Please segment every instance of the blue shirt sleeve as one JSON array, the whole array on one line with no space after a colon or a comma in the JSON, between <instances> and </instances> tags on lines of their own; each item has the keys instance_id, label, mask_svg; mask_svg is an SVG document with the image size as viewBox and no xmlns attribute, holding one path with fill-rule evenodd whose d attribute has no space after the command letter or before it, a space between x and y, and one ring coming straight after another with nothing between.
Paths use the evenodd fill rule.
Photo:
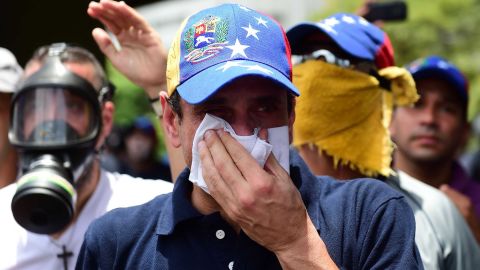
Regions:
<instances>
[{"instance_id":1,"label":"blue shirt sleeve","mask_svg":"<svg viewBox=\"0 0 480 270\"><path fill-rule=\"evenodd\" d=\"M393 198L385 202L378 207L374 213L370 222L366 221L368 227L365 232L364 240L360 241L359 252L361 269L423 269L422 261L415 243L415 222L412 210L406 202L404 198Z\"/></svg>"}]
</instances>

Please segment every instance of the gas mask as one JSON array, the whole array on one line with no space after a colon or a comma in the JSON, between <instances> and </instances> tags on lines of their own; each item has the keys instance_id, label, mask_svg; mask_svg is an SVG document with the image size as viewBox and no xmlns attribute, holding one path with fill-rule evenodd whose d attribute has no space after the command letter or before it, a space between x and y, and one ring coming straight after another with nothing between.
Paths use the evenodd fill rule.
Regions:
<instances>
[{"instance_id":1,"label":"gas mask","mask_svg":"<svg viewBox=\"0 0 480 270\"><path fill-rule=\"evenodd\" d=\"M43 66L19 85L12 99L11 114L11 124L9 132L9 140L19 151L21 172L17 184L17 189L11 204L13 215L17 223L29 231L41 234L50 234L60 231L70 223L74 214L77 182L87 171L92 162L95 151L95 145L102 127L101 105L106 99L111 97L113 89L106 85L99 92L86 80L67 69L61 61L61 57L67 48L75 48L93 58L87 51L78 47L69 47L65 44L54 44L49 47Z\"/></svg>"}]
</instances>

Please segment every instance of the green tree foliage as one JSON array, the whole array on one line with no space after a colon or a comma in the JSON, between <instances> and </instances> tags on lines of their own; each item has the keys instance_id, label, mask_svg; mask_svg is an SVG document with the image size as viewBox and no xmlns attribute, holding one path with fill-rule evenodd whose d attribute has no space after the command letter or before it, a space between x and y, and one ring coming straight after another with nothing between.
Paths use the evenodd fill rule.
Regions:
<instances>
[{"instance_id":1,"label":"green tree foliage","mask_svg":"<svg viewBox=\"0 0 480 270\"><path fill-rule=\"evenodd\" d=\"M108 60L105 65L107 74L111 82L115 85L116 89L114 97L115 110L114 121L115 125L122 127L127 127L132 124L136 117L144 115L151 119L157 133L157 137L159 141L157 148L157 155L162 156L166 151L163 138L163 133L158 119L152 109L146 93L139 87L130 81L117 70L112 65Z\"/></svg>"},{"instance_id":2,"label":"green tree foliage","mask_svg":"<svg viewBox=\"0 0 480 270\"><path fill-rule=\"evenodd\" d=\"M408 19L403 22L386 22L383 28L389 35L394 46L397 65L403 65L417 58L432 55L438 55L446 58L459 67L465 74L470 82L470 93L469 116L471 120L480 110L480 82L478 74L480 73L480 50L477 49L480 43L480 15L480 0L408 0ZM326 0L325 8L314 15L312 19L319 20L336 12L354 12L365 2L360 0Z\"/></svg>"},{"instance_id":3,"label":"green tree foliage","mask_svg":"<svg viewBox=\"0 0 480 270\"><path fill-rule=\"evenodd\" d=\"M126 126L132 123L137 116L147 114L151 112L151 108L149 103L148 98L142 89L131 82L112 66L110 62L107 61L106 66L106 71L111 82L115 85L116 89L114 101L116 107L114 119L115 124L121 126Z\"/></svg>"}]
</instances>

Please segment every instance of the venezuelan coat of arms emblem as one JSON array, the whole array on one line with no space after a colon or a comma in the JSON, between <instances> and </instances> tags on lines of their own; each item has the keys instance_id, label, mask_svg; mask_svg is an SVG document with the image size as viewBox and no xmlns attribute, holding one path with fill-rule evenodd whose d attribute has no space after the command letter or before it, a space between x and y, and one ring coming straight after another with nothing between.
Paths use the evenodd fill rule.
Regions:
<instances>
[{"instance_id":1,"label":"venezuelan coat of arms emblem","mask_svg":"<svg viewBox=\"0 0 480 270\"><path fill-rule=\"evenodd\" d=\"M200 21L192 25L184 34L184 42L187 52L187 53L184 57L187 62L196 63L212 57L219 53L224 48L227 43L227 38L229 22L225 19L213 16L207 16Z\"/></svg>"}]
</instances>

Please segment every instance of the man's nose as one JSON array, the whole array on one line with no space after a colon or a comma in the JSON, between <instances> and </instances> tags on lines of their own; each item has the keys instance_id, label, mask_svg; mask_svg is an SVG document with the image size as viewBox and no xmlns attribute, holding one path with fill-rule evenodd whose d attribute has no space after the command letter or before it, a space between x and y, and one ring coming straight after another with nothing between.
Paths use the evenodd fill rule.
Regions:
<instances>
[{"instance_id":1,"label":"man's nose","mask_svg":"<svg viewBox=\"0 0 480 270\"><path fill-rule=\"evenodd\" d=\"M432 124L436 122L436 117L437 119L436 112L436 108L435 110L434 106L425 106L421 112L420 119L422 124Z\"/></svg>"}]
</instances>

